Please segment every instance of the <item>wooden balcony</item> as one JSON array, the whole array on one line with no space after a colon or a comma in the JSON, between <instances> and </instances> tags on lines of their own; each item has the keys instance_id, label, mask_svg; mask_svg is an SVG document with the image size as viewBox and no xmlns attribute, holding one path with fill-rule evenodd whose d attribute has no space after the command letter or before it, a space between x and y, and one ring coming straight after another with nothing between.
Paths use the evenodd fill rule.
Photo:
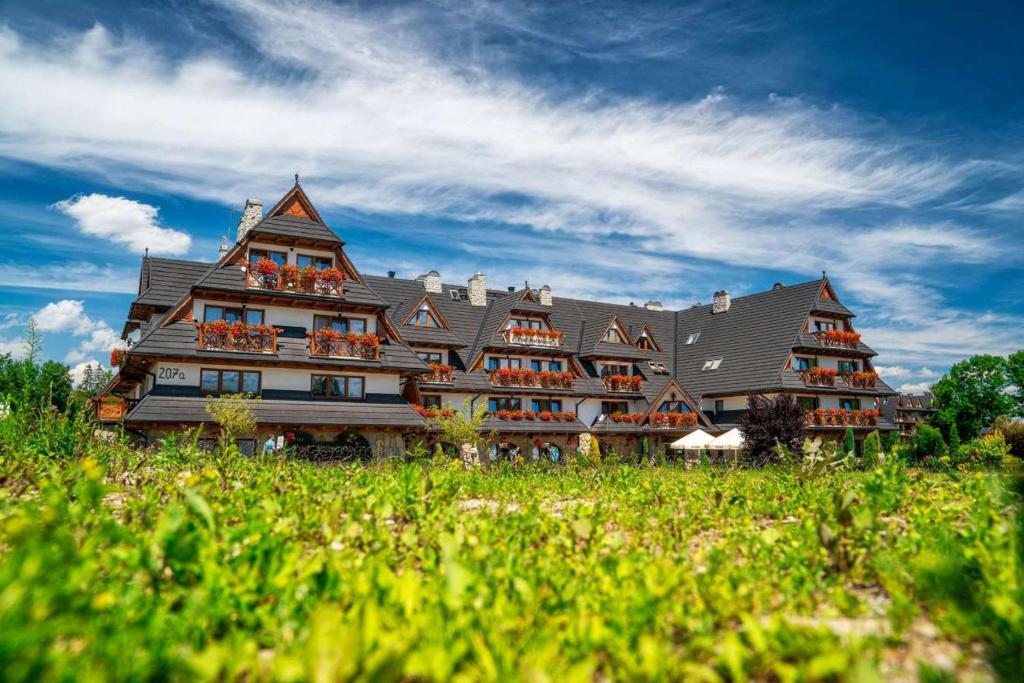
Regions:
<instances>
[{"instance_id":1,"label":"wooden balcony","mask_svg":"<svg viewBox=\"0 0 1024 683\"><path fill-rule=\"evenodd\" d=\"M513 327L504 330L503 334L506 341L509 345L526 346L537 348L554 349L562 348L562 332L520 327Z\"/></svg>"},{"instance_id":2,"label":"wooden balcony","mask_svg":"<svg viewBox=\"0 0 1024 683\"><path fill-rule=\"evenodd\" d=\"M574 375L570 372L556 372L544 371L538 372L530 369L510 368L502 368L489 371L492 386L501 387L540 388L559 389L572 389L574 384Z\"/></svg>"},{"instance_id":3,"label":"wooden balcony","mask_svg":"<svg viewBox=\"0 0 1024 683\"><path fill-rule=\"evenodd\" d=\"M437 364L429 364L431 368L431 372L421 375L419 380L425 383L438 384L453 384L453 369L451 365Z\"/></svg>"},{"instance_id":4,"label":"wooden balcony","mask_svg":"<svg viewBox=\"0 0 1024 683\"><path fill-rule=\"evenodd\" d=\"M861 336L859 333L846 331L834 330L822 330L813 333L815 338L820 345L828 347L837 348L854 349L858 348Z\"/></svg>"},{"instance_id":5,"label":"wooden balcony","mask_svg":"<svg viewBox=\"0 0 1024 683\"><path fill-rule=\"evenodd\" d=\"M810 368L810 369L798 371L805 385L810 386L834 387L837 374L836 370L825 368Z\"/></svg>"},{"instance_id":6,"label":"wooden balcony","mask_svg":"<svg viewBox=\"0 0 1024 683\"><path fill-rule=\"evenodd\" d=\"M380 359L380 338L372 334L342 333L327 329L308 333L310 356L364 360L375 361Z\"/></svg>"},{"instance_id":7,"label":"wooden balcony","mask_svg":"<svg viewBox=\"0 0 1024 683\"><path fill-rule=\"evenodd\" d=\"M840 376L849 387L854 388L876 388L878 374L873 372L853 372L851 373L842 373Z\"/></svg>"},{"instance_id":8,"label":"wooden balcony","mask_svg":"<svg viewBox=\"0 0 1024 683\"><path fill-rule=\"evenodd\" d=\"M640 391L642 379L640 375L610 375L601 377L606 389L610 392L630 392L634 393Z\"/></svg>"},{"instance_id":9,"label":"wooden balcony","mask_svg":"<svg viewBox=\"0 0 1024 683\"><path fill-rule=\"evenodd\" d=\"M665 412L658 412L651 415L649 424L652 429L684 429L695 428L697 425L697 415L693 413Z\"/></svg>"},{"instance_id":10,"label":"wooden balcony","mask_svg":"<svg viewBox=\"0 0 1024 683\"><path fill-rule=\"evenodd\" d=\"M260 325L248 325L238 322L230 324L224 321L213 321L204 323L195 322L198 334L197 348L201 350L273 354L277 354L277 340L279 329L270 326Z\"/></svg>"},{"instance_id":11,"label":"wooden balcony","mask_svg":"<svg viewBox=\"0 0 1024 683\"><path fill-rule=\"evenodd\" d=\"M286 266L275 272L260 273L254 265L248 265L246 273L247 287L272 291L310 294L322 296L341 297L343 293L343 274L338 269L329 269L317 271L309 269L295 271L293 266Z\"/></svg>"},{"instance_id":12,"label":"wooden balcony","mask_svg":"<svg viewBox=\"0 0 1024 683\"><path fill-rule=\"evenodd\" d=\"M867 409L846 410L842 409L819 409L805 411L805 419L808 426L842 426L877 426L879 414L879 410Z\"/></svg>"},{"instance_id":13,"label":"wooden balcony","mask_svg":"<svg viewBox=\"0 0 1024 683\"><path fill-rule=\"evenodd\" d=\"M95 403L96 419L101 422L121 422L131 410L138 403L138 399L126 399L114 397L108 397L99 400Z\"/></svg>"}]
</instances>

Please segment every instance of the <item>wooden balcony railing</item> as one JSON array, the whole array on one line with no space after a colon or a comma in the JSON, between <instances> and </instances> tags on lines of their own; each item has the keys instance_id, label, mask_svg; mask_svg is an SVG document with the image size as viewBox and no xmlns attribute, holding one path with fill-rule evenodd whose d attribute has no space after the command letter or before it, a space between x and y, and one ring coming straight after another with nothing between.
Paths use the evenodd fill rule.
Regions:
<instances>
[{"instance_id":1,"label":"wooden balcony railing","mask_svg":"<svg viewBox=\"0 0 1024 683\"><path fill-rule=\"evenodd\" d=\"M848 410L842 409L818 409L805 411L805 421L810 426L876 426L880 414L879 410L865 409Z\"/></svg>"},{"instance_id":2,"label":"wooden balcony railing","mask_svg":"<svg viewBox=\"0 0 1024 683\"><path fill-rule=\"evenodd\" d=\"M313 356L367 360L380 360L380 338L373 334L342 333L326 328L312 333L308 333L310 353Z\"/></svg>"},{"instance_id":3,"label":"wooden balcony railing","mask_svg":"<svg viewBox=\"0 0 1024 683\"><path fill-rule=\"evenodd\" d=\"M122 421L131 410L138 403L138 399L108 398L99 399L95 405L97 420L101 422L113 422Z\"/></svg>"},{"instance_id":4,"label":"wooden balcony railing","mask_svg":"<svg viewBox=\"0 0 1024 683\"><path fill-rule=\"evenodd\" d=\"M820 345L829 347L855 349L858 347L861 337L860 333L838 330L822 330L814 332L814 336Z\"/></svg>"},{"instance_id":5,"label":"wooden balcony railing","mask_svg":"<svg viewBox=\"0 0 1024 683\"><path fill-rule=\"evenodd\" d=\"M203 323L195 322L198 334L197 347L202 350L230 351L273 354L277 354L277 340L279 329L271 326L261 325L249 325L239 322L230 323L221 320Z\"/></svg>"},{"instance_id":6,"label":"wooden balcony railing","mask_svg":"<svg viewBox=\"0 0 1024 683\"><path fill-rule=\"evenodd\" d=\"M652 414L650 418L650 427L656 429L683 429L696 427L697 423L697 415L693 413L665 412L658 412Z\"/></svg>"},{"instance_id":7,"label":"wooden balcony railing","mask_svg":"<svg viewBox=\"0 0 1024 683\"><path fill-rule=\"evenodd\" d=\"M531 369L509 368L502 368L489 371L492 386L507 387L541 388L558 389L572 389L574 384L574 376L572 372L535 371Z\"/></svg>"},{"instance_id":8,"label":"wooden balcony railing","mask_svg":"<svg viewBox=\"0 0 1024 683\"><path fill-rule=\"evenodd\" d=\"M506 342L511 345L519 345L543 348L561 348L563 333L556 331L543 330L521 327L513 327L507 329L503 332Z\"/></svg>"},{"instance_id":9,"label":"wooden balcony railing","mask_svg":"<svg viewBox=\"0 0 1024 683\"><path fill-rule=\"evenodd\" d=\"M828 368L812 368L799 371L801 378L805 385L812 386L821 386L834 387L836 377L838 373L836 370Z\"/></svg>"},{"instance_id":10,"label":"wooden balcony railing","mask_svg":"<svg viewBox=\"0 0 1024 683\"><path fill-rule=\"evenodd\" d=\"M288 265L276 268L267 267L262 260L261 262L247 266L247 286L251 288L287 292L302 293L336 297L342 296L344 275L340 270L333 268L319 270L309 267L299 270L294 266Z\"/></svg>"},{"instance_id":11,"label":"wooden balcony railing","mask_svg":"<svg viewBox=\"0 0 1024 683\"><path fill-rule=\"evenodd\" d=\"M420 376L421 382L436 384L453 384L453 370L452 366L443 364L429 364L431 368L431 372Z\"/></svg>"},{"instance_id":12,"label":"wooden balcony railing","mask_svg":"<svg viewBox=\"0 0 1024 683\"><path fill-rule=\"evenodd\" d=\"M636 392L640 391L642 379L641 375L620 375L608 375L601 378L607 390L611 392Z\"/></svg>"},{"instance_id":13,"label":"wooden balcony railing","mask_svg":"<svg viewBox=\"0 0 1024 683\"><path fill-rule=\"evenodd\" d=\"M850 373L843 373L840 375L848 386L854 388L875 388L878 376L876 372L854 372Z\"/></svg>"}]
</instances>

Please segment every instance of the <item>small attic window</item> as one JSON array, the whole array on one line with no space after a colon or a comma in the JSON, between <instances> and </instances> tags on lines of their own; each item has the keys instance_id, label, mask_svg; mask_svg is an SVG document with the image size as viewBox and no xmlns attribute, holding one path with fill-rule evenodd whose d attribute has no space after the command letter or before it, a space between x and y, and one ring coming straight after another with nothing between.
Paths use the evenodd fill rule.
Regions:
<instances>
[{"instance_id":1,"label":"small attic window","mask_svg":"<svg viewBox=\"0 0 1024 683\"><path fill-rule=\"evenodd\" d=\"M717 370L719 367L723 359L721 357L716 359L710 359L706 361L701 371Z\"/></svg>"},{"instance_id":2,"label":"small attic window","mask_svg":"<svg viewBox=\"0 0 1024 683\"><path fill-rule=\"evenodd\" d=\"M410 322L412 325L422 327L439 327L428 306L424 306L417 310Z\"/></svg>"},{"instance_id":3,"label":"small attic window","mask_svg":"<svg viewBox=\"0 0 1024 683\"><path fill-rule=\"evenodd\" d=\"M449 292L451 299L457 301L461 300L461 294L459 290L455 289L451 289Z\"/></svg>"},{"instance_id":4,"label":"small attic window","mask_svg":"<svg viewBox=\"0 0 1024 683\"><path fill-rule=\"evenodd\" d=\"M685 343L685 344L690 345L697 343L700 337L701 333L700 331L689 334Z\"/></svg>"}]
</instances>

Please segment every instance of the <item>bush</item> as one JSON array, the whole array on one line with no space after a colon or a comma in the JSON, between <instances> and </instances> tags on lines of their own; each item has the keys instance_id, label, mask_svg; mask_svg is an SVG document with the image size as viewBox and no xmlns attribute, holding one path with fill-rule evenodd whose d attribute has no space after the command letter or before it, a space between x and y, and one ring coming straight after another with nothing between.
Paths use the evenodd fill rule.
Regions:
<instances>
[{"instance_id":1,"label":"bush","mask_svg":"<svg viewBox=\"0 0 1024 683\"><path fill-rule=\"evenodd\" d=\"M963 463L975 467L1000 467L1010 454L1010 449L1001 432L997 431L978 439L973 440L959 450L964 454Z\"/></svg>"},{"instance_id":2,"label":"bush","mask_svg":"<svg viewBox=\"0 0 1024 683\"><path fill-rule=\"evenodd\" d=\"M844 450L846 454L850 454L855 453L856 447L856 443L854 434L852 428L847 427L845 431L844 444Z\"/></svg>"},{"instance_id":3,"label":"bush","mask_svg":"<svg viewBox=\"0 0 1024 683\"><path fill-rule=\"evenodd\" d=\"M884 451L887 455L893 453L900 439L900 431L892 431L885 434L882 442L884 447Z\"/></svg>"},{"instance_id":4,"label":"bush","mask_svg":"<svg viewBox=\"0 0 1024 683\"><path fill-rule=\"evenodd\" d=\"M961 446L958 429L955 421L950 423L948 432L949 440L949 454L955 455Z\"/></svg>"},{"instance_id":5,"label":"bush","mask_svg":"<svg viewBox=\"0 0 1024 683\"><path fill-rule=\"evenodd\" d=\"M939 430L931 425L921 424L917 428L914 438L913 449L913 453L915 461L922 462L930 458L937 460L946 455L947 449L946 445Z\"/></svg>"},{"instance_id":6,"label":"bush","mask_svg":"<svg viewBox=\"0 0 1024 683\"><path fill-rule=\"evenodd\" d=\"M1011 454L1017 458L1024 459L1024 422L1012 422L1006 418L1000 418L995 425L996 430L1001 433L1008 446Z\"/></svg>"},{"instance_id":7,"label":"bush","mask_svg":"<svg viewBox=\"0 0 1024 683\"><path fill-rule=\"evenodd\" d=\"M591 435L588 457L588 464L592 465L596 465L600 464L602 458L600 448L597 437Z\"/></svg>"},{"instance_id":8,"label":"bush","mask_svg":"<svg viewBox=\"0 0 1024 683\"><path fill-rule=\"evenodd\" d=\"M751 465L761 466L775 459L776 455L776 445L780 444L796 454L800 454L804 434L805 418L803 409L795 397L788 395L780 395L772 399L752 393L748 398L748 408L739 421L739 427L744 436L746 456Z\"/></svg>"},{"instance_id":9,"label":"bush","mask_svg":"<svg viewBox=\"0 0 1024 683\"><path fill-rule=\"evenodd\" d=\"M865 438L863 446L863 463L866 468L872 469L879 464L881 445L881 440L878 430L873 431Z\"/></svg>"}]
</instances>

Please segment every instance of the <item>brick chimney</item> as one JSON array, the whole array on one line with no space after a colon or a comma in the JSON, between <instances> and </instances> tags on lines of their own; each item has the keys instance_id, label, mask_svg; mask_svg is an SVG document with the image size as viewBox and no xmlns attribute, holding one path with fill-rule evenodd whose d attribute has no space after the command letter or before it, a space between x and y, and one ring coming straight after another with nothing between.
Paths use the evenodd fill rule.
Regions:
<instances>
[{"instance_id":1,"label":"brick chimney","mask_svg":"<svg viewBox=\"0 0 1024 683\"><path fill-rule=\"evenodd\" d=\"M648 300L644 305L644 309L652 311L663 311L663 306L660 301L652 300Z\"/></svg>"},{"instance_id":2,"label":"brick chimney","mask_svg":"<svg viewBox=\"0 0 1024 683\"><path fill-rule=\"evenodd\" d=\"M468 283L468 297L471 305L478 306L487 306L486 288L487 280L485 275L478 272L469 278Z\"/></svg>"},{"instance_id":3,"label":"brick chimney","mask_svg":"<svg viewBox=\"0 0 1024 683\"><path fill-rule=\"evenodd\" d=\"M236 241L240 242L254 226L262 220L263 216L263 204L259 199L248 198L246 202L237 226L237 234Z\"/></svg>"},{"instance_id":4,"label":"brick chimney","mask_svg":"<svg viewBox=\"0 0 1024 683\"><path fill-rule=\"evenodd\" d=\"M538 290L539 300L540 304L544 306L552 306L552 292L551 287L545 284Z\"/></svg>"},{"instance_id":5,"label":"brick chimney","mask_svg":"<svg viewBox=\"0 0 1024 683\"><path fill-rule=\"evenodd\" d=\"M416 278L417 280L422 282L426 292L440 294L442 291L442 280L440 275L436 270L432 270Z\"/></svg>"},{"instance_id":6,"label":"brick chimney","mask_svg":"<svg viewBox=\"0 0 1024 683\"><path fill-rule=\"evenodd\" d=\"M731 305L731 299L728 290L723 290L719 291L716 291L713 296L712 313L717 314L724 313L728 311Z\"/></svg>"}]
</instances>

